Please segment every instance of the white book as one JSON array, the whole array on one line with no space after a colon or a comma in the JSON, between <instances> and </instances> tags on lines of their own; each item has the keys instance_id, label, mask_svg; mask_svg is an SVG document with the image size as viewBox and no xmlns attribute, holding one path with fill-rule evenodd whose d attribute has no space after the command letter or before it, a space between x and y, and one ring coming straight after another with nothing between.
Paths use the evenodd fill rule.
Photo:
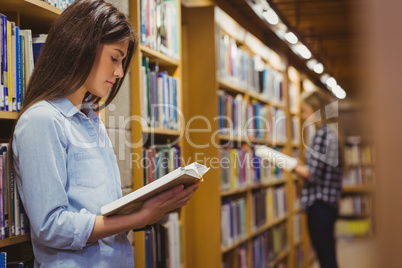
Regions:
<instances>
[{"instance_id":1,"label":"white book","mask_svg":"<svg viewBox=\"0 0 402 268\"><path fill-rule=\"evenodd\" d=\"M255 147L255 153L258 157L266 159L272 163L280 168L282 168L287 171L292 171L297 165L297 159L289 156L278 151L263 145L258 145L256 146Z\"/></svg>"},{"instance_id":2,"label":"white book","mask_svg":"<svg viewBox=\"0 0 402 268\"><path fill-rule=\"evenodd\" d=\"M164 191L181 184L185 186L204 181L203 180L202 176L210 169L205 166L195 162L185 167L180 167L160 178L127 195L108 204L102 207L101 208L101 214L105 216L120 214L125 214L133 212L139 209L144 201Z\"/></svg>"}]
</instances>

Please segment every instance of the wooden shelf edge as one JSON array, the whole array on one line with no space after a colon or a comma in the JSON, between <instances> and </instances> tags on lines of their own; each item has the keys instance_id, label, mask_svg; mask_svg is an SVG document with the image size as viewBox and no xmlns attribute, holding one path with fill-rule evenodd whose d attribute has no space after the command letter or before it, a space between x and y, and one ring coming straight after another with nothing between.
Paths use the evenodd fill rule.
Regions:
<instances>
[{"instance_id":1,"label":"wooden shelf edge","mask_svg":"<svg viewBox=\"0 0 402 268\"><path fill-rule=\"evenodd\" d=\"M175 130L159 128L146 127L148 128L143 128L142 131L143 133L154 134L165 135L176 136L180 136L181 132L180 130Z\"/></svg>"},{"instance_id":2,"label":"wooden shelf edge","mask_svg":"<svg viewBox=\"0 0 402 268\"><path fill-rule=\"evenodd\" d=\"M17 244L24 242L30 241L30 235L28 234L24 234L22 235L16 236L0 240L0 248L3 247L9 246Z\"/></svg>"},{"instance_id":3,"label":"wooden shelf edge","mask_svg":"<svg viewBox=\"0 0 402 268\"><path fill-rule=\"evenodd\" d=\"M0 119L4 119L13 120L17 119L19 115L20 114L16 112L12 112L0 111Z\"/></svg>"},{"instance_id":4,"label":"wooden shelf edge","mask_svg":"<svg viewBox=\"0 0 402 268\"><path fill-rule=\"evenodd\" d=\"M232 195L244 193L251 189L250 185L245 187L231 190L227 190L221 191L221 197L226 197Z\"/></svg>"},{"instance_id":5,"label":"wooden shelf edge","mask_svg":"<svg viewBox=\"0 0 402 268\"><path fill-rule=\"evenodd\" d=\"M162 65L173 66L177 67L178 66L180 65L180 61L172 58L169 56L163 53L148 47L146 45L142 44L139 45L141 51L144 55L142 56L147 56L151 58L157 58L159 63Z\"/></svg>"},{"instance_id":6,"label":"wooden shelf edge","mask_svg":"<svg viewBox=\"0 0 402 268\"><path fill-rule=\"evenodd\" d=\"M223 247L221 247L221 251L223 255L224 254L239 246L244 243L250 238L246 236L242 238L233 243L229 246Z\"/></svg>"},{"instance_id":7,"label":"wooden shelf edge","mask_svg":"<svg viewBox=\"0 0 402 268\"><path fill-rule=\"evenodd\" d=\"M23 0L23 1L31 4L36 6L53 13L57 15L59 15L63 12L62 10L51 5L45 2L37 0Z\"/></svg>"},{"instance_id":8,"label":"wooden shelf edge","mask_svg":"<svg viewBox=\"0 0 402 268\"><path fill-rule=\"evenodd\" d=\"M272 261L269 265L269 267L274 267L281 261L287 257L289 253L289 250L284 250L278 254L277 258Z\"/></svg>"},{"instance_id":9,"label":"wooden shelf edge","mask_svg":"<svg viewBox=\"0 0 402 268\"><path fill-rule=\"evenodd\" d=\"M221 88L235 93L244 94L246 93L246 90L239 86L231 82L224 78L219 78L217 79L219 87Z\"/></svg>"}]
</instances>

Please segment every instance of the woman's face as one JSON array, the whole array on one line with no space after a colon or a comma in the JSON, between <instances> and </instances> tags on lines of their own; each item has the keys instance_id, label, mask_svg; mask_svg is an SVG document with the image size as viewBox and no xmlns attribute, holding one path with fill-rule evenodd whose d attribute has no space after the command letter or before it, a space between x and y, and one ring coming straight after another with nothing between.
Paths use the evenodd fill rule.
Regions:
<instances>
[{"instance_id":1,"label":"woman's face","mask_svg":"<svg viewBox=\"0 0 402 268\"><path fill-rule=\"evenodd\" d=\"M130 43L126 41L116 43L108 44L101 44L99 45L94 64L88 77L84 84L85 90L96 96L104 98L108 93L110 88L111 88L118 78L122 78L124 74L122 63L123 59L126 57L129 44Z\"/></svg>"},{"instance_id":2,"label":"woman's face","mask_svg":"<svg viewBox=\"0 0 402 268\"><path fill-rule=\"evenodd\" d=\"M313 119L315 118L310 118L308 117L311 117L314 113L315 112L312 107L304 102L301 102L301 116L303 120L306 120L309 118L310 122Z\"/></svg>"}]
</instances>

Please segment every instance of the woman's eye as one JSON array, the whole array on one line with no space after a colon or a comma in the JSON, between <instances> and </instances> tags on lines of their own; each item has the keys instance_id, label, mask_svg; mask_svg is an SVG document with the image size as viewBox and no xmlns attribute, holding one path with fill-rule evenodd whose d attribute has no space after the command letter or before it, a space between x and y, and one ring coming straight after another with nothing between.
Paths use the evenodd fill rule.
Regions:
<instances>
[{"instance_id":1,"label":"woman's eye","mask_svg":"<svg viewBox=\"0 0 402 268\"><path fill-rule=\"evenodd\" d=\"M115 59L117 58L111 57L113 62L117 62L119 60Z\"/></svg>"}]
</instances>

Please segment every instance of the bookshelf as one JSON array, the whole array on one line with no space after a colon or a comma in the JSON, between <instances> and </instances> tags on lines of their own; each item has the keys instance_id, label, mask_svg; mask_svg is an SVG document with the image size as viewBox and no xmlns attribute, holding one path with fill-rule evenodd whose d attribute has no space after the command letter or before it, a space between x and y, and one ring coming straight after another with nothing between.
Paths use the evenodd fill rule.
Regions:
<instances>
[{"instance_id":1,"label":"bookshelf","mask_svg":"<svg viewBox=\"0 0 402 268\"><path fill-rule=\"evenodd\" d=\"M144 84L142 67L144 64L143 59L148 58L149 66L157 65L160 72L166 72L167 75L178 80L177 107L179 112L183 111L182 82L181 31L181 8L180 1L174 0L172 1L161 1L161 5L166 3L175 5L174 10L175 14L169 22L178 26L174 29L176 35L172 38L177 38L174 49L176 53L166 53L158 44L158 35L155 34L157 25L152 24L152 17L149 21L149 25L143 22L146 21L146 13L142 12L143 7L149 8L150 12L154 12L154 16L160 16L155 6L145 6L150 5L151 1L136 1L130 4L129 11L131 21L140 39L140 44L132 59L130 79L131 83L131 113L135 118L131 122L131 128L132 142L137 145L133 146L132 153L139 156L141 160L144 160L142 149L154 146L161 146L171 143L175 143L181 147L181 156L184 160L186 153L183 149L184 122L181 114L179 114L178 122L178 127L174 128L166 128L165 125L152 125L152 119L146 120L139 119L149 116L149 114L144 114L144 109L147 105L144 101ZM150 267L148 256L149 256L148 234L143 232L135 232L134 237L135 267ZM133 165L133 186L134 190L140 188L144 185L144 170L141 165ZM178 210L180 220L181 238L186 226L183 221L184 213L182 210ZM185 261L182 257L174 267L186 267ZM182 240L181 243L179 256L184 256L185 248Z\"/></svg>"},{"instance_id":2,"label":"bookshelf","mask_svg":"<svg viewBox=\"0 0 402 268\"><path fill-rule=\"evenodd\" d=\"M6 15L8 20L13 22L22 29L31 29L33 33L43 33L48 31L52 22L63 12L59 9L39 0L13 0L15 1L0 0L0 13ZM28 234L15 235L0 240L0 250L6 252L10 261L15 260L22 260L29 261L33 259L33 255L30 243L30 235ZM11 136L11 132L15 121L18 117L20 113L12 112L0 111L0 136L1 142L8 142Z\"/></svg>"},{"instance_id":3,"label":"bookshelf","mask_svg":"<svg viewBox=\"0 0 402 268\"><path fill-rule=\"evenodd\" d=\"M375 213L374 209L375 195L375 176L374 169L375 163L373 146L367 143L363 142L361 136L351 136L346 138L346 145L344 146L345 162L347 166L347 172L343 179L342 196L340 207L339 219L336 226L337 234L340 237L351 237L355 238L370 237L375 234Z\"/></svg>"},{"instance_id":4,"label":"bookshelf","mask_svg":"<svg viewBox=\"0 0 402 268\"><path fill-rule=\"evenodd\" d=\"M186 119L199 116L210 122L207 128L201 121L197 123L198 132L192 132L189 137L201 144L212 143L201 150L185 144L189 157L199 157L206 166L211 159L233 154L242 157L253 150L249 143L274 146L288 154L300 151L301 141L300 109L298 105L300 90L300 74L293 68L287 66L286 59L271 50L220 9L213 5L189 6L184 5L182 12L183 34L183 70L191 70L191 72L183 72L183 91L185 115ZM277 252L267 252L268 260L267 267L275 267L283 263L286 267L297 267L298 259L308 263L307 249L305 241L306 235L301 230L306 227L299 208L294 208L295 197L293 183L301 180L281 170L279 178L272 174L270 178L259 181L252 175L233 180L233 174L229 176L230 183L222 189L221 178L227 172L216 166L211 169L205 181L191 201L184 209L186 230L184 234L187 247L185 258L194 267L244 267L264 267L262 263L253 262L253 248L263 248L267 237L284 235L276 247ZM244 61L254 59L261 70L274 72L281 86L281 95L270 94L266 91L258 91L258 84L252 84L240 74L247 71L233 58L232 65L225 66L226 61L221 59L223 49L229 45L238 55L246 55ZM251 116L243 111L255 104L262 110L274 111L279 110L283 119L279 128L270 131L276 134L271 136L248 129L243 133L238 126L244 125ZM266 192L276 193L277 189L283 189L283 200L286 209L279 216L262 219L252 217L273 210L260 208L272 206L268 201L260 206L256 199L264 199ZM228 208L224 208L229 202L231 208L245 214L245 221L240 223L234 230L239 232L233 240L227 243L226 217ZM218 105L224 100L235 103L228 111L235 111L233 117L222 113L222 106ZM227 125L216 118L219 116L233 120L233 125ZM296 222L297 221L298 241L294 241ZM291 117L297 117L298 121L292 125ZM292 92L287 91L292 84ZM288 107L291 101L294 107ZM295 127L295 133L290 132Z\"/></svg>"}]
</instances>

